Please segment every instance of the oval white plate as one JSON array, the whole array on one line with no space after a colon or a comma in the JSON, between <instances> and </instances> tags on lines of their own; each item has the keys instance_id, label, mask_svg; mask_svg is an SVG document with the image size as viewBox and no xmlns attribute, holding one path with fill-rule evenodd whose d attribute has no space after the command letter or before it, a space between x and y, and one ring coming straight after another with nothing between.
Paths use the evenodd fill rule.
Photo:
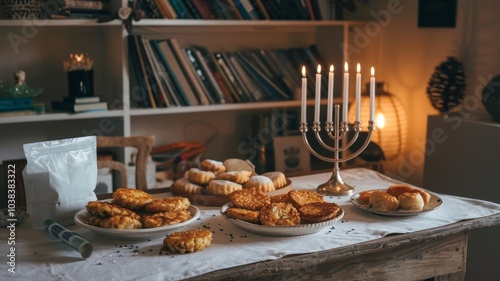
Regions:
<instances>
[{"instance_id":1,"label":"oval white plate","mask_svg":"<svg viewBox=\"0 0 500 281\"><path fill-rule=\"evenodd\" d=\"M233 206L232 203L228 203L223 205L221 211L222 215L226 220L244 230L257 234L272 236L296 236L312 234L317 232L324 228L330 226L339 221L343 218L345 213L343 208L337 217L333 219L321 222L308 224L303 224L296 226L267 226L255 224L236 219L228 218L226 217L225 212L226 209Z\"/></svg>"},{"instance_id":2,"label":"oval white plate","mask_svg":"<svg viewBox=\"0 0 500 281\"><path fill-rule=\"evenodd\" d=\"M442 202L442 199L434 194L430 193L431 197L428 204L420 211L405 210L389 211L382 211L369 208L369 206L358 201L360 193L358 193L351 196L350 200L352 204L361 209L369 212L381 215L392 216L409 216L416 215L434 210L441 206ZM386 189L375 189L381 191L386 191Z\"/></svg>"},{"instance_id":3,"label":"oval white plate","mask_svg":"<svg viewBox=\"0 0 500 281\"><path fill-rule=\"evenodd\" d=\"M86 209L81 210L75 214L74 219L75 223L91 231L99 234L105 237L110 238L122 240L144 240L156 238L161 237L165 237L166 235L171 233L175 230L192 222L198 218L200 213L198 208L191 204L188 209L190 212L192 217L186 221L176 224L153 228L131 229L110 229L93 226L87 223L90 216Z\"/></svg>"}]
</instances>

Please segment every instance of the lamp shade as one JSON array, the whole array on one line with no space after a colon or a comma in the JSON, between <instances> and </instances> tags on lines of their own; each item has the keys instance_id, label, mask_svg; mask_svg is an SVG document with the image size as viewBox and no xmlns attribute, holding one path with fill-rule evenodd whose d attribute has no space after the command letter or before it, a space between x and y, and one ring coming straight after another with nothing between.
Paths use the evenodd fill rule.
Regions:
<instances>
[{"instance_id":1,"label":"lamp shade","mask_svg":"<svg viewBox=\"0 0 500 281\"><path fill-rule=\"evenodd\" d=\"M375 92L376 96L375 105L375 124L376 128L372 135L371 141L377 143L382 149L386 160L395 159L404 149L407 138L408 123L406 110L401 102L395 95L384 90L384 82L377 82ZM360 117L361 125L364 131L369 118L370 105L369 90L369 84L366 85L366 90L361 96L361 112ZM349 110L349 120L354 120L356 113L354 103Z\"/></svg>"}]
</instances>

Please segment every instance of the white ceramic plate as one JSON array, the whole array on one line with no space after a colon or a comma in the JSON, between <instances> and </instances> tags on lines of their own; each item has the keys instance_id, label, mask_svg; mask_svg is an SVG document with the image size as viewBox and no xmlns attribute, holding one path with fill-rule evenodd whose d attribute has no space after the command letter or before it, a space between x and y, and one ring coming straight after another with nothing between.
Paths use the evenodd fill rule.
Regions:
<instances>
[{"instance_id":1,"label":"white ceramic plate","mask_svg":"<svg viewBox=\"0 0 500 281\"><path fill-rule=\"evenodd\" d=\"M81 210L75 214L74 219L75 223L91 231L99 234L105 237L110 238L122 240L144 240L162 237L164 237L168 234L181 227L191 223L198 218L200 213L198 208L192 205L190 205L188 209L192 216L189 220L177 224L154 228L130 229L110 229L93 226L87 223L90 216L85 208Z\"/></svg>"},{"instance_id":2,"label":"white ceramic plate","mask_svg":"<svg viewBox=\"0 0 500 281\"><path fill-rule=\"evenodd\" d=\"M442 203L442 199L434 194L430 193L431 197L428 204L420 211L405 210L389 211L382 211L369 208L369 206L358 201L360 193L358 193L351 196L350 200L352 204L361 209L369 212L381 215L392 216L409 216L421 214L427 212L432 211L440 207ZM376 189L380 191L384 191L387 189Z\"/></svg>"},{"instance_id":3,"label":"white ceramic plate","mask_svg":"<svg viewBox=\"0 0 500 281\"><path fill-rule=\"evenodd\" d=\"M339 221L343 218L345 213L343 209L341 209L341 213L335 218L327 221L316 223L307 224L303 224L296 226L267 226L255 224L236 219L228 218L226 217L225 212L226 209L233 206L232 203L228 203L223 205L221 211L223 217L228 221L244 230L257 234L272 236L296 236L312 234L317 232L324 228L330 226Z\"/></svg>"}]
</instances>

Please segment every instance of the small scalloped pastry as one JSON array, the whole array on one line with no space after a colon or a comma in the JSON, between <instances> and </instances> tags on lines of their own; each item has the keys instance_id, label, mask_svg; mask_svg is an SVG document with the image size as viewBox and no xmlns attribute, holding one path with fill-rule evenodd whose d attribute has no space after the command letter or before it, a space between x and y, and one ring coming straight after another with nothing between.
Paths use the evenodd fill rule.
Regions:
<instances>
[{"instance_id":1,"label":"small scalloped pastry","mask_svg":"<svg viewBox=\"0 0 500 281\"><path fill-rule=\"evenodd\" d=\"M242 189L242 185L238 184L237 183L225 180L212 180L208 185L206 190L208 194L217 195L229 195L234 192Z\"/></svg>"},{"instance_id":2,"label":"small scalloped pastry","mask_svg":"<svg viewBox=\"0 0 500 281\"><path fill-rule=\"evenodd\" d=\"M181 178L175 181L173 185L172 186L172 190L175 194L175 192L189 194L201 194L204 192L204 188L200 185L190 182L188 178L186 176L185 178Z\"/></svg>"},{"instance_id":3,"label":"small scalloped pastry","mask_svg":"<svg viewBox=\"0 0 500 281\"><path fill-rule=\"evenodd\" d=\"M258 224L260 224L260 212L241 208L230 207L232 208L228 208L225 212L227 218L230 218L237 219L251 223Z\"/></svg>"},{"instance_id":4,"label":"small scalloped pastry","mask_svg":"<svg viewBox=\"0 0 500 281\"><path fill-rule=\"evenodd\" d=\"M268 177L260 175L256 175L251 177L250 177L248 181L244 184L244 188L256 188L261 191L265 193L276 190L272 181L269 177Z\"/></svg>"},{"instance_id":5,"label":"small scalloped pastry","mask_svg":"<svg viewBox=\"0 0 500 281\"><path fill-rule=\"evenodd\" d=\"M215 179L215 174L211 171L204 171L197 168L192 168L188 170L187 175L188 179L192 182L197 184L204 185L208 184L211 180Z\"/></svg>"},{"instance_id":6,"label":"small scalloped pastry","mask_svg":"<svg viewBox=\"0 0 500 281\"><path fill-rule=\"evenodd\" d=\"M140 216L133 211L129 209L122 207L118 205L107 202L93 201L89 201L86 205L86 209L90 215L101 218L105 218L117 215L124 216L129 216L136 219L140 219Z\"/></svg>"},{"instance_id":7,"label":"small scalloped pastry","mask_svg":"<svg viewBox=\"0 0 500 281\"><path fill-rule=\"evenodd\" d=\"M226 171L226 167L224 166L223 162L215 160L210 159L206 159L202 161L201 160L200 166L201 170L214 172L214 174L217 174Z\"/></svg>"},{"instance_id":8,"label":"small scalloped pastry","mask_svg":"<svg viewBox=\"0 0 500 281\"><path fill-rule=\"evenodd\" d=\"M261 175L264 176L265 176L271 179L273 183L275 190L280 189L286 186L287 182L285 174L279 171L274 171L272 172L268 172Z\"/></svg>"},{"instance_id":9,"label":"small scalloped pastry","mask_svg":"<svg viewBox=\"0 0 500 281\"><path fill-rule=\"evenodd\" d=\"M239 184L243 184L247 182L251 176L252 172L244 170L241 170L237 171L232 171L222 172L218 174L217 173L216 179L225 180L231 181Z\"/></svg>"},{"instance_id":10,"label":"small scalloped pastry","mask_svg":"<svg viewBox=\"0 0 500 281\"><path fill-rule=\"evenodd\" d=\"M173 253L190 253L200 251L207 247L211 244L212 238L212 233L208 230L189 230L191 231L174 232L167 236L163 241L163 245L162 250L167 250Z\"/></svg>"},{"instance_id":11,"label":"small scalloped pastry","mask_svg":"<svg viewBox=\"0 0 500 281\"><path fill-rule=\"evenodd\" d=\"M234 158L230 158L223 161L224 166L226 167L226 171L235 171L244 170L252 172L252 175L255 171L255 168L251 162L247 160L246 161L241 159Z\"/></svg>"}]
</instances>

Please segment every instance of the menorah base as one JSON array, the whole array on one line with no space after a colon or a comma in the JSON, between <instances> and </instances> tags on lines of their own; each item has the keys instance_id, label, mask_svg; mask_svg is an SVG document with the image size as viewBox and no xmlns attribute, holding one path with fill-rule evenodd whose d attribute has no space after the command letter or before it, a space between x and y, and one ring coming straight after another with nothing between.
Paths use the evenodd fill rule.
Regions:
<instances>
[{"instance_id":1,"label":"menorah base","mask_svg":"<svg viewBox=\"0 0 500 281\"><path fill-rule=\"evenodd\" d=\"M351 195L353 192L354 188L348 184L345 183L340 176L340 173L338 169L334 169L333 173L330 179L326 182L322 184L317 187L317 192L320 194L330 196L340 196Z\"/></svg>"}]
</instances>

